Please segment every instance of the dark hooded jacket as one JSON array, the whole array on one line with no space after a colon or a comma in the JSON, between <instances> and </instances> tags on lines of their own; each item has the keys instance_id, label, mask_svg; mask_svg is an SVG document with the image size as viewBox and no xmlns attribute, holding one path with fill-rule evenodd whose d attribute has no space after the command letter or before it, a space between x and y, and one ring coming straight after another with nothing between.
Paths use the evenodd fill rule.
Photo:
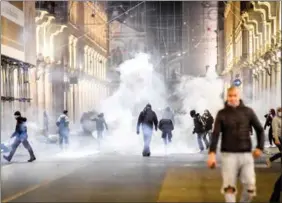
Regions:
<instances>
[{"instance_id":1,"label":"dark hooded jacket","mask_svg":"<svg viewBox=\"0 0 282 203\"><path fill-rule=\"evenodd\" d=\"M212 130L214 119L210 113L206 114L205 113L202 117L205 124L204 128L205 126L205 131L209 131Z\"/></svg>"},{"instance_id":2,"label":"dark hooded jacket","mask_svg":"<svg viewBox=\"0 0 282 203\"><path fill-rule=\"evenodd\" d=\"M96 123L96 130L99 131L103 131L105 127L107 130L108 128L108 127L103 114L99 114L98 117L99 118L95 118L93 119Z\"/></svg>"},{"instance_id":3,"label":"dark hooded jacket","mask_svg":"<svg viewBox=\"0 0 282 203\"><path fill-rule=\"evenodd\" d=\"M216 117L214 128L212 135L211 145L210 148L210 152L216 152L217 145L219 138L220 133L222 133L221 139L221 152L227 152L234 153L251 152L252 148L252 144L250 134L250 130L252 126L255 129L257 138L257 144L256 148L263 150L264 146L264 131L262 126L259 120L256 115L252 109L244 105L240 99L240 105L237 107L233 107L229 106L225 102L225 107L219 111Z\"/></svg>"},{"instance_id":4,"label":"dark hooded jacket","mask_svg":"<svg viewBox=\"0 0 282 203\"><path fill-rule=\"evenodd\" d=\"M159 129L163 132L167 133L172 131L174 130L174 126L172 120L170 119L161 119L159 123Z\"/></svg>"},{"instance_id":5,"label":"dark hooded jacket","mask_svg":"<svg viewBox=\"0 0 282 203\"><path fill-rule=\"evenodd\" d=\"M264 116L266 119L264 127L265 130L267 126L268 127L272 128L272 121L275 116L275 110L273 109L271 109L269 114L267 114Z\"/></svg>"},{"instance_id":6,"label":"dark hooded jacket","mask_svg":"<svg viewBox=\"0 0 282 203\"><path fill-rule=\"evenodd\" d=\"M25 117L21 117L21 116L17 118L16 121L17 121L15 131L12 135L11 137L15 137L16 136L18 138L23 139L27 139L27 128L26 123L27 119Z\"/></svg>"},{"instance_id":7,"label":"dark hooded jacket","mask_svg":"<svg viewBox=\"0 0 282 203\"><path fill-rule=\"evenodd\" d=\"M204 123L199 113L198 113L193 116L194 128L194 132L197 133L203 133L205 131L204 124Z\"/></svg>"},{"instance_id":8,"label":"dark hooded jacket","mask_svg":"<svg viewBox=\"0 0 282 203\"><path fill-rule=\"evenodd\" d=\"M157 130L158 125L158 121L156 113L151 109L151 106L147 105L147 107L141 112L140 113L138 119L137 126L137 130L138 132L141 124L152 129L153 129L153 124ZM148 107L150 108L147 108Z\"/></svg>"}]
</instances>

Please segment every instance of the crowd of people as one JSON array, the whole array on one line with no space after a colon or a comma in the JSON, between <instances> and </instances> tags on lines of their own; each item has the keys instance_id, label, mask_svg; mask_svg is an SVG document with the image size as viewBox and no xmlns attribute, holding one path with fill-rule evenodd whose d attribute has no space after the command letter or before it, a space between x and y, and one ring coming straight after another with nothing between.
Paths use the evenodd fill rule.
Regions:
<instances>
[{"instance_id":1,"label":"crowd of people","mask_svg":"<svg viewBox=\"0 0 282 203\"><path fill-rule=\"evenodd\" d=\"M275 144L279 152L267 159L267 165L271 167L271 162L281 158L282 153L281 142L282 144L281 129L281 116L282 110L280 106L277 110L271 109L267 115L265 115L266 121L263 127L255 113L251 108L246 106L240 98L239 91L235 86L228 89L227 98L223 109L219 110L214 121L212 114L206 109L202 116L194 110L189 111L194 123L193 134L196 134L199 148L200 151L208 150L208 167L215 168L217 164L216 159L217 145L221 137L221 166L223 183L222 184L222 189L226 202L236 202L237 182L237 178L240 178L243 188L240 202L250 202L256 194L255 159L261 156L264 150L265 140L265 136L264 132L269 126L268 135L270 147ZM151 154L150 145L153 133L159 129L162 133L162 137L165 148L171 143L175 124L174 114L169 106L163 111L160 122L158 120L157 115L153 110L151 105L147 104L145 108L140 113L138 118L136 131L138 135L142 129L144 145L142 155L148 158ZM23 117L19 111L14 113L16 121L16 128L11 137L16 137L11 147L11 150L8 156L4 155L3 158L10 162L19 145L22 143L29 153L30 157L29 162L36 160L33 150L28 141L27 127L26 124L27 119ZM59 145L62 149L67 148L69 141L69 124L68 111L65 110L59 117L56 122L58 128L59 140ZM102 141L104 129L108 129L103 113L100 113L97 117L90 119L96 123L97 139ZM275 185L274 191L271 197L271 202L277 202L277 198L280 198L281 184L281 174ZM257 140L257 145L253 151L251 136L252 132L252 127L255 131ZM44 135L49 133L44 131ZM48 116L44 113L44 117Z\"/></svg>"}]
</instances>

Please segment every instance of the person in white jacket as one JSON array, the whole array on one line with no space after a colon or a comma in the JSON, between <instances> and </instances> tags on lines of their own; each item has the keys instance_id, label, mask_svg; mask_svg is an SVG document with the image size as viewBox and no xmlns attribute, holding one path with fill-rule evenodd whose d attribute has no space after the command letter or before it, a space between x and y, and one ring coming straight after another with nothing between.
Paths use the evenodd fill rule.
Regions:
<instances>
[{"instance_id":1,"label":"person in white jacket","mask_svg":"<svg viewBox=\"0 0 282 203\"><path fill-rule=\"evenodd\" d=\"M282 128L281 127L281 119L282 109L280 106L277 110L277 115L273 118L272 122L272 126L274 142L277 147L279 150L279 152L275 154L269 158L268 158L266 162L269 167L271 166L271 162L272 162L280 158L281 158L282 154L282 147L281 142L282 144L281 132Z\"/></svg>"}]
</instances>

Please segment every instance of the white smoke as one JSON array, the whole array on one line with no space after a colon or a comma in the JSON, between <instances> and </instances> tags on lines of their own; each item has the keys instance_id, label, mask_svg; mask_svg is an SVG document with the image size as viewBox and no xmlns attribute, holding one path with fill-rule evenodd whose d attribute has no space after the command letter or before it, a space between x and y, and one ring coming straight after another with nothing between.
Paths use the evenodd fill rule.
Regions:
<instances>
[{"instance_id":1,"label":"white smoke","mask_svg":"<svg viewBox=\"0 0 282 203\"><path fill-rule=\"evenodd\" d=\"M167 101L168 96L166 92L164 82L159 74L154 71L153 65L149 61L150 57L145 54L138 54L135 58L125 62L119 67L120 71L120 86L113 96L106 99L101 105L101 109L111 129L110 136L106 138L111 150L124 151L135 153L140 153L142 149L143 145L142 135L136 135L136 124L138 115L143 109L147 103L150 103L158 115L159 121L162 116L158 110L163 109L167 106ZM177 122L173 134L173 142L169 152L174 153L185 153L197 151L198 147L195 139L196 135L192 135L193 123L189 113L193 109L202 114L205 109L209 109L213 115L222 107L223 102L221 97L223 84L216 74L215 69L209 69L206 77L193 78L189 77L183 77L179 85L176 90L181 99L177 102L182 102L182 109L186 111L186 115L178 116ZM163 145L160 132L154 132L151 148L152 153L156 154L163 151Z\"/></svg>"},{"instance_id":2,"label":"white smoke","mask_svg":"<svg viewBox=\"0 0 282 203\"><path fill-rule=\"evenodd\" d=\"M112 136L109 141L113 147L117 150L121 150L140 151L143 146L142 137L141 135L136 135L136 124L139 113L144 108L147 103L151 104L154 110L162 109L166 107L166 100L164 99L166 94L164 84L159 74L154 71L153 66L150 62L150 57L146 54L140 53L133 59L126 61L120 65L120 87L114 94L114 95L108 98L102 103L101 108L110 127ZM160 140L160 137L156 138Z\"/></svg>"},{"instance_id":3,"label":"white smoke","mask_svg":"<svg viewBox=\"0 0 282 203\"><path fill-rule=\"evenodd\" d=\"M183 76L179 84L176 89L176 93L178 96L180 101L182 101L181 106L182 106L181 111L187 113L178 116L179 123L174 132L175 138L174 138L177 143L177 147L183 149L188 148L190 152L198 149L196 134L192 135L194 124L193 126L193 121L190 115L190 111L193 110L202 115L205 109L208 109L214 118L219 109L223 107L223 100L221 96L223 89L223 82L218 76L216 72L215 68L210 67L207 72L206 77L197 77Z\"/></svg>"}]
</instances>

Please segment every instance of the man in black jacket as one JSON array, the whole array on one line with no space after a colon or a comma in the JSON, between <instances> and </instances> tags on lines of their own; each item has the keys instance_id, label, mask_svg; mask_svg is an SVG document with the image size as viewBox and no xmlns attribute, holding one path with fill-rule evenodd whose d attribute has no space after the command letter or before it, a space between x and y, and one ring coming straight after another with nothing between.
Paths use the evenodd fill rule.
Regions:
<instances>
[{"instance_id":1,"label":"man in black jacket","mask_svg":"<svg viewBox=\"0 0 282 203\"><path fill-rule=\"evenodd\" d=\"M214 119L209 111L206 109L204 112L203 116L202 116L205 126L204 125L205 129L205 133L204 137L208 136L209 140L210 143L211 139L211 136L212 130Z\"/></svg>"},{"instance_id":2,"label":"man in black jacket","mask_svg":"<svg viewBox=\"0 0 282 203\"><path fill-rule=\"evenodd\" d=\"M255 171L254 158L261 156L264 146L264 131L262 126L256 115L252 109L244 105L239 95L239 91L235 86L228 89L227 101L224 108L219 111L216 117L209 154L209 157L207 163L210 168L214 168L216 165L216 151L220 133L222 133L221 138L221 151L222 155L221 159L222 165L222 176L223 180L222 191L226 202L236 202L236 193L237 191L236 186L238 174L243 185L243 188L240 202L250 202L256 194L256 186ZM251 126L255 129L257 138L257 145L252 154L252 144L250 134L250 130Z\"/></svg>"},{"instance_id":3,"label":"man in black jacket","mask_svg":"<svg viewBox=\"0 0 282 203\"><path fill-rule=\"evenodd\" d=\"M105 120L104 115L105 114L101 113L98 116L98 118L91 119L96 122L97 138L99 147L100 149L102 138L103 140L103 134L105 127L107 131L108 130L108 126Z\"/></svg>"},{"instance_id":4,"label":"man in black jacket","mask_svg":"<svg viewBox=\"0 0 282 203\"><path fill-rule=\"evenodd\" d=\"M152 110L152 108L150 104L147 104L145 108L139 115L137 125L137 134L141 133L140 132L140 125L142 125L142 129L144 142L143 156L150 156L150 147L151 139L153 131L153 127L155 127L156 132L157 131L158 125L158 121L156 113Z\"/></svg>"},{"instance_id":5,"label":"man in black jacket","mask_svg":"<svg viewBox=\"0 0 282 203\"><path fill-rule=\"evenodd\" d=\"M204 146L202 141L203 139L206 146L206 149L210 148L209 147L209 141L208 141L206 136L205 135L205 126L204 122L201 117L199 113L195 113L197 112L195 110L191 110L193 111L190 111L190 115L193 119L194 125L193 135L195 132L197 135L197 139L200 151L202 152L204 150Z\"/></svg>"}]
</instances>

